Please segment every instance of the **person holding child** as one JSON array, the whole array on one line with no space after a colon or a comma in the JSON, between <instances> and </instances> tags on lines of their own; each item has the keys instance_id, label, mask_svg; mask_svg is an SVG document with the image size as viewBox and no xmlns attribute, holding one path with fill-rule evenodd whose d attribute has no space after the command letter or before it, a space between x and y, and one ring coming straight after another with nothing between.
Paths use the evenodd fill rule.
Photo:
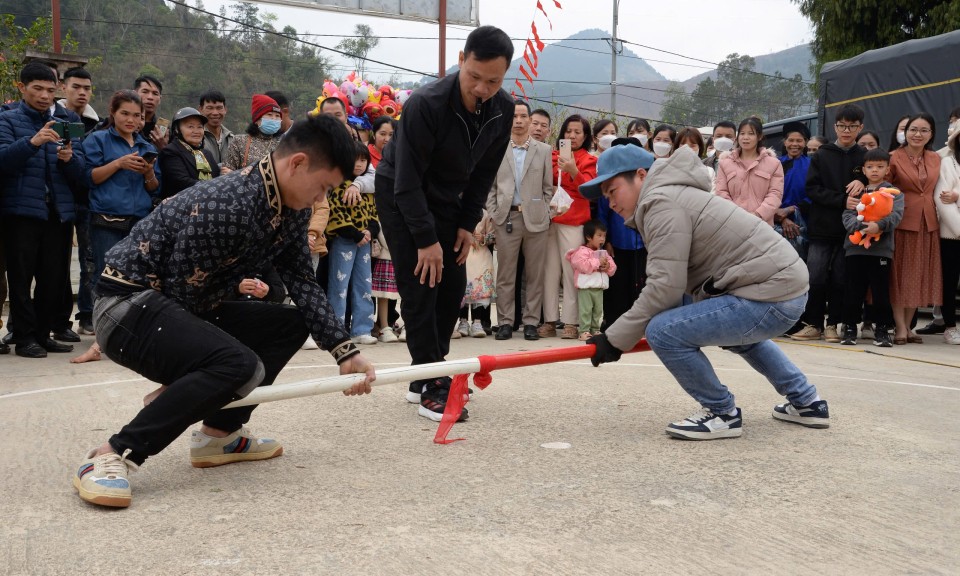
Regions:
<instances>
[{"instance_id":1,"label":"person holding child","mask_svg":"<svg viewBox=\"0 0 960 576\"><path fill-rule=\"evenodd\" d=\"M893 195L893 208L890 214L878 221L868 222L858 220L856 207L846 209L843 214L843 224L849 234L859 231L863 234L881 234L880 238L867 245L854 244L849 236L844 240L846 283L844 296L842 345L855 345L857 340L857 329L868 288L872 294L872 308L875 325L873 338L875 347L892 347L888 330L894 326L889 294L891 264L895 251L894 230L903 218L903 195L896 191ZM884 178L888 174L890 155L882 149L876 148L866 152L864 158L863 173L867 180L866 192L873 192L882 188L893 188ZM862 193L853 195L860 198Z\"/></svg>"},{"instance_id":2,"label":"person holding child","mask_svg":"<svg viewBox=\"0 0 960 576\"><path fill-rule=\"evenodd\" d=\"M570 263L574 273L574 280L577 290L579 317L580 340L585 341L595 334L601 334L600 325L603 318L603 291L609 287L610 277L615 274L617 267L613 260L603 248L606 242L606 225L598 220L591 220L583 225L584 244L578 248L568 251L565 257Z\"/></svg>"},{"instance_id":3,"label":"person holding child","mask_svg":"<svg viewBox=\"0 0 960 576\"><path fill-rule=\"evenodd\" d=\"M379 341L370 334L373 327L374 311L372 291L372 268L371 241L378 236L380 230L373 195L362 193L360 203L350 206L344 201L343 190L351 185L351 181L346 179L337 190L327 196L331 208L326 229L328 240L329 265L328 280L328 294L334 313L341 322L345 321L348 293L352 308L350 331L352 342L359 344L375 344ZM365 145L356 142L356 157L353 176L358 177L371 172L369 151Z\"/></svg>"}]
</instances>

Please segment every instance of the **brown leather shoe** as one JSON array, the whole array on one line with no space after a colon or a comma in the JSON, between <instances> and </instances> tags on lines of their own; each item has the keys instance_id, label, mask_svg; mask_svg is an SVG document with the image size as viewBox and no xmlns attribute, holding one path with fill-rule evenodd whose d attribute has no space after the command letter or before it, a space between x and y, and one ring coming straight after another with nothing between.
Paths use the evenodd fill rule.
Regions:
<instances>
[{"instance_id":1,"label":"brown leather shoe","mask_svg":"<svg viewBox=\"0 0 960 576\"><path fill-rule=\"evenodd\" d=\"M550 322L546 322L537 328L537 333L540 338L557 337L557 332L554 323Z\"/></svg>"},{"instance_id":2,"label":"brown leather shoe","mask_svg":"<svg viewBox=\"0 0 960 576\"><path fill-rule=\"evenodd\" d=\"M578 326L570 324L566 324L563 329L561 336L562 339L577 339L579 336Z\"/></svg>"}]
</instances>

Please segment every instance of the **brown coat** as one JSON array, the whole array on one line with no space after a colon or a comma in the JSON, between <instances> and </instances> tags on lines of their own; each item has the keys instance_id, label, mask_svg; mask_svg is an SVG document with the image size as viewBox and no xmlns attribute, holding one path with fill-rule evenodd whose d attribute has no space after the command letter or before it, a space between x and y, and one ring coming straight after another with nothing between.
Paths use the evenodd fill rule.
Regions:
<instances>
[{"instance_id":1,"label":"brown coat","mask_svg":"<svg viewBox=\"0 0 960 576\"><path fill-rule=\"evenodd\" d=\"M891 155L889 175L889 181L903 193L904 203L903 217L896 229L906 231L919 232L921 228L921 219L925 220L926 230L930 232L939 230L939 225L934 198L935 190L939 177L941 160L936 152L925 150L923 154L923 160L927 174L925 185L921 186L918 171L908 156L905 148L901 148L894 151Z\"/></svg>"},{"instance_id":2,"label":"brown coat","mask_svg":"<svg viewBox=\"0 0 960 576\"><path fill-rule=\"evenodd\" d=\"M312 216L309 223L308 230L308 236L315 238L315 243L311 251L312 254L318 254L322 257L327 255L328 251L326 244L326 237L324 232L328 222L330 210L329 203L325 197L323 200L314 204Z\"/></svg>"}]
</instances>

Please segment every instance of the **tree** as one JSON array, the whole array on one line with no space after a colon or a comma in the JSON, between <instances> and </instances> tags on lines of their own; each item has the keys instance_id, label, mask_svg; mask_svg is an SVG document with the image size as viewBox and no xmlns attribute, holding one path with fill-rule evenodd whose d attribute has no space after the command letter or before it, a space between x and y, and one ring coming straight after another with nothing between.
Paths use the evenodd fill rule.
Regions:
<instances>
[{"instance_id":1,"label":"tree","mask_svg":"<svg viewBox=\"0 0 960 576\"><path fill-rule=\"evenodd\" d=\"M700 115L692 110L695 106L693 97L685 92L683 85L677 82L670 82L666 90L663 105L661 112L661 117L664 122L669 124L683 126L692 125L699 120L693 117ZM707 79L712 85L712 80Z\"/></svg>"},{"instance_id":2,"label":"tree","mask_svg":"<svg viewBox=\"0 0 960 576\"><path fill-rule=\"evenodd\" d=\"M17 85L19 81L19 75L25 53L29 49L41 51L52 51L52 21L48 18L39 18L33 21L29 27L18 26L15 22L15 17L11 14L2 14L0 18L0 102L20 99L20 94ZM62 48L65 53L76 53L77 44L68 33L62 41Z\"/></svg>"},{"instance_id":3,"label":"tree","mask_svg":"<svg viewBox=\"0 0 960 576\"><path fill-rule=\"evenodd\" d=\"M815 32L812 51L815 59L811 72L819 79L819 72L824 63L850 58L868 50L884 47L912 39L929 37L960 29L960 3L956 0L792 0L799 6L800 12L812 22Z\"/></svg>"},{"instance_id":4,"label":"tree","mask_svg":"<svg viewBox=\"0 0 960 576\"><path fill-rule=\"evenodd\" d=\"M364 74L366 58L370 50L379 45L379 38L373 34L371 27L365 24L357 24L354 29L354 34L357 38L346 38L337 44L336 48L348 53L355 64L357 70L361 78L365 78Z\"/></svg>"}]
</instances>

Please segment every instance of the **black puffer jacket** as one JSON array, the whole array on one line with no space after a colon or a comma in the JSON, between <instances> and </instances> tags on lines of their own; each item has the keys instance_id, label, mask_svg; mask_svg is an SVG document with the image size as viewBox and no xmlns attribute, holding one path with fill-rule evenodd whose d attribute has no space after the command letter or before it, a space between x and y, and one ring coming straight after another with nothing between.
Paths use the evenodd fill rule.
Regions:
<instances>
[{"instance_id":1,"label":"black puffer jacket","mask_svg":"<svg viewBox=\"0 0 960 576\"><path fill-rule=\"evenodd\" d=\"M806 214L809 240L841 241L849 234L843 226L843 214L847 200L846 186L855 179L866 183L862 168L865 150L856 144L847 151L831 142L823 145L812 157L806 180L806 193L811 202Z\"/></svg>"}]
</instances>

